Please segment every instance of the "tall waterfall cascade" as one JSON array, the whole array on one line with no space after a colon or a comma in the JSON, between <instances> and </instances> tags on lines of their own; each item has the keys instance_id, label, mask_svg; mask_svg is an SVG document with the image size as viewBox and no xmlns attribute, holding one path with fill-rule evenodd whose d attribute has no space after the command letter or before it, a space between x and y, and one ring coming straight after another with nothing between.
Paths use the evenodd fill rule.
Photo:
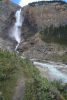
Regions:
<instances>
[{"instance_id":1,"label":"tall waterfall cascade","mask_svg":"<svg viewBox=\"0 0 67 100\"><path fill-rule=\"evenodd\" d=\"M24 18L21 14L21 9L19 10L17 10L15 14L16 22L15 22L13 27L11 29L10 37L16 40L17 44L15 49L16 51L18 47L20 42L21 42L21 29L24 19ZM23 13L23 12L22 11L22 13Z\"/></svg>"}]
</instances>

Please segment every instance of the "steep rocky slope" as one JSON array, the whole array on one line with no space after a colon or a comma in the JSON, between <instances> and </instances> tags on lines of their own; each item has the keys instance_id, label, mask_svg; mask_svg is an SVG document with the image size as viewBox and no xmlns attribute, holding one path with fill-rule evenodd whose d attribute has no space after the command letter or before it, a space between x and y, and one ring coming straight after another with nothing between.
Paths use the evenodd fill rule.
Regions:
<instances>
[{"instance_id":1,"label":"steep rocky slope","mask_svg":"<svg viewBox=\"0 0 67 100\"><path fill-rule=\"evenodd\" d=\"M9 29L14 22L15 20L15 11L20 8L19 6L11 2L11 0L7 5L4 1L0 1L0 48L6 49L11 48L9 49L13 48L13 44L11 40L9 39L8 32Z\"/></svg>"},{"instance_id":2,"label":"steep rocky slope","mask_svg":"<svg viewBox=\"0 0 67 100\"><path fill-rule=\"evenodd\" d=\"M23 54L22 55L27 57L30 58L43 60L47 59L46 60L64 61L66 64L67 60L66 61L67 57L67 47L64 46L59 44L53 43L46 43L41 40L39 34L40 30L44 28L46 25L47 27L51 25L58 27L59 25L63 25L62 26L67 24L67 3L61 2L46 2L41 4L41 2L37 2L39 3L34 3L30 4L22 9L24 9L24 18L25 16L24 22L22 28L22 36L25 40L26 41L22 43L22 41L20 44L18 50L22 53L23 51Z\"/></svg>"}]
</instances>

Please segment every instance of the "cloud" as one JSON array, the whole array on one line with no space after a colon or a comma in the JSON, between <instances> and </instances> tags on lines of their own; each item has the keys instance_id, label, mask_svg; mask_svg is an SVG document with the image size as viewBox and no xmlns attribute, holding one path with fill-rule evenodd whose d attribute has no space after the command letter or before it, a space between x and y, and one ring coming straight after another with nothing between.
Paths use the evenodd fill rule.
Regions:
<instances>
[{"instance_id":1,"label":"cloud","mask_svg":"<svg viewBox=\"0 0 67 100\"><path fill-rule=\"evenodd\" d=\"M23 7L24 6L28 4L29 3L37 1L44 1L42 0L20 0L19 5ZM48 0L43 0L46 1L50 1Z\"/></svg>"},{"instance_id":2,"label":"cloud","mask_svg":"<svg viewBox=\"0 0 67 100\"><path fill-rule=\"evenodd\" d=\"M20 3L18 3L22 6L25 6L26 5L30 2L32 1L30 0L20 0Z\"/></svg>"}]
</instances>

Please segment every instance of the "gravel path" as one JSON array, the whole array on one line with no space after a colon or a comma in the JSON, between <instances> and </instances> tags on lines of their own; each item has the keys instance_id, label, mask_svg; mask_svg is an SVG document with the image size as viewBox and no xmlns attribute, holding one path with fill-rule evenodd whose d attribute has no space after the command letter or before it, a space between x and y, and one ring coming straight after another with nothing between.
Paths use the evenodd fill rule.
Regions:
<instances>
[{"instance_id":1,"label":"gravel path","mask_svg":"<svg viewBox=\"0 0 67 100\"><path fill-rule=\"evenodd\" d=\"M12 100L23 100L24 92L25 83L25 79L23 77L19 79L17 83L17 84L14 95Z\"/></svg>"}]
</instances>

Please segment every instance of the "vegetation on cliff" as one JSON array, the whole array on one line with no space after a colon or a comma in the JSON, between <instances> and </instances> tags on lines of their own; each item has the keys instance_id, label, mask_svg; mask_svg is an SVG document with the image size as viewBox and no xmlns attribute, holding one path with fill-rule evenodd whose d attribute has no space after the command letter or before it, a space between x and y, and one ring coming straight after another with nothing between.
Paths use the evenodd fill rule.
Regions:
<instances>
[{"instance_id":1,"label":"vegetation on cliff","mask_svg":"<svg viewBox=\"0 0 67 100\"><path fill-rule=\"evenodd\" d=\"M50 27L45 27L40 33L41 39L47 42L56 42L62 44L67 44L67 25L56 27L55 28L52 24Z\"/></svg>"},{"instance_id":2,"label":"vegetation on cliff","mask_svg":"<svg viewBox=\"0 0 67 100\"><path fill-rule=\"evenodd\" d=\"M54 3L65 4L66 2L62 0L48 0L50 1L44 0L46 1L41 1L30 3L29 2L29 6L33 6L42 5L50 3Z\"/></svg>"}]
</instances>

